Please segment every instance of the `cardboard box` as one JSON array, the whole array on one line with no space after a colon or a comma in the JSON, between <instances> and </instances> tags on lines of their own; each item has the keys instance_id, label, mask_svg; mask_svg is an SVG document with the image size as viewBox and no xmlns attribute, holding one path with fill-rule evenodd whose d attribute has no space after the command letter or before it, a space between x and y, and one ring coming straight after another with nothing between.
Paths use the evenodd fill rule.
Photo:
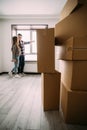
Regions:
<instances>
[{"instance_id":1,"label":"cardboard box","mask_svg":"<svg viewBox=\"0 0 87 130\"><path fill-rule=\"evenodd\" d=\"M67 1L62 11L61 10L60 20L62 20L72 13L75 9L76 8L80 6L82 4L83 4L87 3L87 0L67 0Z\"/></svg>"},{"instance_id":2,"label":"cardboard box","mask_svg":"<svg viewBox=\"0 0 87 130\"><path fill-rule=\"evenodd\" d=\"M56 71L58 69L59 72L61 72L61 80L66 87L72 90L82 90L80 91L86 90L87 92L87 61L70 61L58 60L58 67L56 67Z\"/></svg>"},{"instance_id":3,"label":"cardboard box","mask_svg":"<svg viewBox=\"0 0 87 130\"><path fill-rule=\"evenodd\" d=\"M67 1L62 11L61 10L60 20L62 20L70 14L78 4L78 0L72 0L74 1L70 0L67 0Z\"/></svg>"},{"instance_id":4,"label":"cardboard box","mask_svg":"<svg viewBox=\"0 0 87 130\"><path fill-rule=\"evenodd\" d=\"M51 29L43 29L37 30L37 60L38 68L38 72L47 73L54 73L55 72L54 67L54 61L55 63L54 54L54 29L53 28Z\"/></svg>"},{"instance_id":5,"label":"cardboard box","mask_svg":"<svg viewBox=\"0 0 87 130\"><path fill-rule=\"evenodd\" d=\"M55 54L56 59L71 60L87 60L87 36L83 36L85 37L72 37L65 41L59 46L55 46L55 52L56 56Z\"/></svg>"},{"instance_id":6,"label":"cardboard box","mask_svg":"<svg viewBox=\"0 0 87 130\"><path fill-rule=\"evenodd\" d=\"M59 108L59 104L60 90L60 73L56 72L57 73L42 73L41 77L42 79L42 93L43 107L44 111L49 110L58 110Z\"/></svg>"},{"instance_id":7,"label":"cardboard box","mask_svg":"<svg viewBox=\"0 0 87 130\"><path fill-rule=\"evenodd\" d=\"M64 19L55 25L55 36L57 40L57 37L59 42L58 44L62 42L63 42L69 38L73 36L74 37L78 37L87 36L87 28L86 30L87 26L87 4L86 4L84 5L83 5L68 16Z\"/></svg>"},{"instance_id":8,"label":"cardboard box","mask_svg":"<svg viewBox=\"0 0 87 130\"><path fill-rule=\"evenodd\" d=\"M60 103L61 101L60 105L61 103L61 111L62 109L64 119L66 123L79 124L87 124L87 103L85 102L87 99L87 91L73 91L69 89L67 89L62 83L61 85L62 88L61 93L61 98Z\"/></svg>"}]
</instances>

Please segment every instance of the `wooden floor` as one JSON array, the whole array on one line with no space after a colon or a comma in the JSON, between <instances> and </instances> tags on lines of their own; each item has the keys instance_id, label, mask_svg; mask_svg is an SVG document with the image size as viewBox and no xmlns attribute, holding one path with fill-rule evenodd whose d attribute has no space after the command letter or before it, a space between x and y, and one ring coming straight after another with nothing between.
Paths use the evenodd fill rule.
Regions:
<instances>
[{"instance_id":1,"label":"wooden floor","mask_svg":"<svg viewBox=\"0 0 87 130\"><path fill-rule=\"evenodd\" d=\"M65 124L61 115L58 111L52 111L44 112L43 109L41 99L41 76L39 75L27 75L23 77L19 78L10 78L8 75L4 74L2 75L0 75L0 130L87 130L87 126L72 125L66 124Z\"/></svg>"}]
</instances>

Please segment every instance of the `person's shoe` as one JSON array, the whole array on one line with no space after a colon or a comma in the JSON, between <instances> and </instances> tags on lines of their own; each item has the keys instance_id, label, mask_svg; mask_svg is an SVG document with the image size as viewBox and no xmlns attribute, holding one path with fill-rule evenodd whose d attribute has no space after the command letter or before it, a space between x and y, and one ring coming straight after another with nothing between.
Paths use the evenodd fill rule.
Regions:
<instances>
[{"instance_id":1,"label":"person's shoe","mask_svg":"<svg viewBox=\"0 0 87 130\"><path fill-rule=\"evenodd\" d=\"M21 78L22 77L26 75L24 73L20 73Z\"/></svg>"},{"instance_id":2,"label":"person's shoe","mask_svg":"<svg viewBox=\"0 0 87 130\"><path fill-rule=\"evenodd\" d=\"M22 77L21 76L17 74L13 77L18 78Z\"/></svg>"},{"instance_id":3,"label":"person's shoe","mask_svg":"<svg viewBox=\"0 0 87 130\"><path fill-rule=\"evenodd\" d=\"M13 76L12 72L10 72L8 73L10 77L14 77Z\"/></svg>"}]
</instances>

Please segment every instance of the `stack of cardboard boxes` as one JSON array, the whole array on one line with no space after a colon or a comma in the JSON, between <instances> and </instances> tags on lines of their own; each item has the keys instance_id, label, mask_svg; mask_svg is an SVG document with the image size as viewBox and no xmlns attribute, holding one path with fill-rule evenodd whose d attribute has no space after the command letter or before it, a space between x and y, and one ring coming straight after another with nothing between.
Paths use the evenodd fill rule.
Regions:
<instances>
[{"instance_id":1,"label":"stack of cardboard boxes","mask_svg":"<svg viewBox=\"0 0 87 130\"><path fill-rule=\"evenodd\" d=\"M55 71L55 67L53 66L55 66L54 61L55 61L54 56L54 29L39 29L41 30L37 30L37 47L38 51L37 49L38 55L37 53L38 58L37 56L38 66L38 72L42 73L41 74L42 85L40 86L42 86L41 91L42 91L42 95L43 109L46 110L58 110L59 106L60 89L60 73L59 73Z\"/></svg>"},{"instance_id":2,"label":"stack of cardboard boxes","mask_svg":"<svg viewBox=\"0 0 87 130\"><path fill-rule=\"evenodd\" d=\"M59 43L58 44L60 45L55 46L55 70L61 72L61 91L60 100L61 108L65 122L70 123L76 123L83 124L87 124L87 102L86 104L87 96L87 1L85 0L84 1L80 0L68 0L62 12L61 17L61 21L55 25L55 37L58 38Z\"/></svg>"}]
</instances>

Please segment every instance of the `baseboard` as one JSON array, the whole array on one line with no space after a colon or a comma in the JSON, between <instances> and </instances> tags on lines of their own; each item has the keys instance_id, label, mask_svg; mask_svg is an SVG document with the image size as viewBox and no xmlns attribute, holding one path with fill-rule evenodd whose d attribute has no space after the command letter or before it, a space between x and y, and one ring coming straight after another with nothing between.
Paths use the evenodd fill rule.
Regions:
<instances>
[{"instance_id":1,"label":"baseboard","mask_svg":"<svg viewBox=\"0 0 87 130\"><path fill-rule=\"evenodd\" d=\"M0 75L4 74L8 74L8 72L1 72Z\"/></svg>"},{"instance_id":2,"label":"baseboard","mask_svg":"<svg viewBox=\"0 0 87 130\"><path fill-rule=\"evenodd\" d=\"M36 72L23 72L26 74L40 74L42 73Z\"/></svg>"},{"instance_id":3,"label":"baseboard","mask_svg":"<svg viewBox=\"0 0 87 130\"><path fill-rule=\"evenodd\" d=\"M26 74L40 74L42 73L34 72L23 72ZM4 74L8 74L8 72L1 72L0 75Z\"/></svg>"}]
</instances>

